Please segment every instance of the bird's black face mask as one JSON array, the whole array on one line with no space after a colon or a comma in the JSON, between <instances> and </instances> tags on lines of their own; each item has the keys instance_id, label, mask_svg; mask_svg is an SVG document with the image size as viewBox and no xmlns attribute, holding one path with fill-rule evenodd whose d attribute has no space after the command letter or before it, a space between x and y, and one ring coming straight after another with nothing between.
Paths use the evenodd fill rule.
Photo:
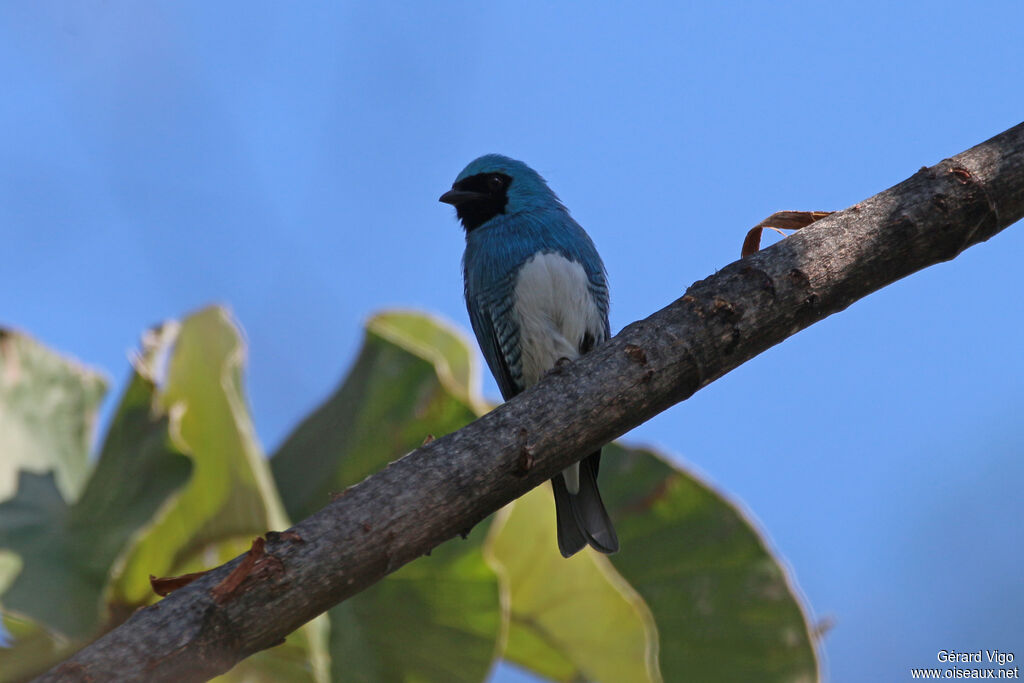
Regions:
<instances>
[{"instance_id":1,"label":"bird's black face mask","mask_svg":"<svg viewBox=\"0 0 1024 683\"><path fill-rule=\"evenodd\" d=\"M508 188L512 180L510 176L502 173L482 173L461 180L452 185L452 189L441 196L439 201L455 205L458 218L467 232L474 230L496 216L505 212L508 201Z\"/></svg>"}]
</instances>

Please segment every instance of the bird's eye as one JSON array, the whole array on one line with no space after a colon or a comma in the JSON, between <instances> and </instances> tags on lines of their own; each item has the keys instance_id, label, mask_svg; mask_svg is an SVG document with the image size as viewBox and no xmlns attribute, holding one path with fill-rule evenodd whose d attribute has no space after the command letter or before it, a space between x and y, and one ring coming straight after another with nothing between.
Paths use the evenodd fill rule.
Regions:
<instances>
[{"instance_id":1,"label":"bird's eye","mask_svg":"<svg viewBox=\"0 0 1024 683\"><path fill-rule=\"evenodd\" d=\"M491 175L488 180L490 189L495 191L500 190L504 187L505 182L502 176L498 175Z\"/></svg>"}]
</instances>

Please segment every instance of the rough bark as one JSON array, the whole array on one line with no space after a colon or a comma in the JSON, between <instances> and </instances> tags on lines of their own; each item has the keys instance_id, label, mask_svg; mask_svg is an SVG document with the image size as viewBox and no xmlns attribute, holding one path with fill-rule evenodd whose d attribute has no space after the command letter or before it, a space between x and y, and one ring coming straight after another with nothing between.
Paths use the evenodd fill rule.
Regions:
<instances>
[{"instance_id":1,"label":"rough bark","mask_svg":"<svg viewBox=\"0 0 1024 683\"><path fill-rule=\"evenodd\" d=\"M244 559L238 557L154 605L138 611L129 620L44 675L41 680L202 680L223 672L248 655L276 644L302 624L466 529L582 456L678 402L768 348L876 290L925 267L952 259L972 244L982 242L1024 216L1024 127L1023 123L963 153L917 173L896 186L833 215L692 285L681 298L644 320L629 325L613 339L575 363L564 366L531 389L459 431L429 443L353 487L285 534L272 534L240 583L235 572L226 595L222 583Z\"/></svg>"}]
</instances>

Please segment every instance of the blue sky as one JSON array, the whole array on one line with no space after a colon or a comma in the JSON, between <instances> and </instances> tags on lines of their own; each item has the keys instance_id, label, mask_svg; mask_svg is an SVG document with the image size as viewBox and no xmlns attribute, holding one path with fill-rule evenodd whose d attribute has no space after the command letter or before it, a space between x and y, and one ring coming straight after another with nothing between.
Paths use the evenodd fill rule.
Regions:
<instances>
[{"instance_id":1,"label":"blue sky","mask_svg":"<svg viewBox=\"0 0 1024 683\"><path fill-rule=\"evenodd\" d=\"M488 151L523 159L543 173L597 243L610 273L613 331L670 303L692 283L737 258L745 229L780 209L842 209L1024 119L1024 65L1020 37L1024 8L1017 2L795 3L390 3L152 2L0 3L0 236L4 281L0 294L0 323L21 328L123 381L140 330L213 301L231 306L250 341L249 391L259 433L268 451L333 388L354 358L365 318L384 306L432 310L468 329L461 291L462 232L439 197L469 160ZM814 615L836 621L824 643L832 681L909 680L909 667L935 665L939 649L1024 651L1022 425L1024 305L1019 293L1024 231L1018 225L955 259L899 282L781 344L631 433L628 439L669 449L750 510L792 569ZM501 670L497 681L521 680L516 672Z\"/></svg>"}]
</instances>

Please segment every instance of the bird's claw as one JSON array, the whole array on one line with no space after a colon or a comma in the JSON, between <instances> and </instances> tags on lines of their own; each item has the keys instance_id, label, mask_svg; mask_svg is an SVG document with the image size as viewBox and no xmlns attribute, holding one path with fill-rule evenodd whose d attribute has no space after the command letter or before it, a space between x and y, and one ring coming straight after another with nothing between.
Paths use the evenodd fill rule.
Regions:
<instances>
[{"instance_id":1,"label":"bird's claw","mask_svg":"<svg viewBox=\"0 0 1024 683\"><path fill-rule=\"evenodd\" d=\"M572 360L566 357L560 357L551 368L550 368L544 373L543 377L560 374L566 367L572 363Z\"/></svg>"}]
</instances>

